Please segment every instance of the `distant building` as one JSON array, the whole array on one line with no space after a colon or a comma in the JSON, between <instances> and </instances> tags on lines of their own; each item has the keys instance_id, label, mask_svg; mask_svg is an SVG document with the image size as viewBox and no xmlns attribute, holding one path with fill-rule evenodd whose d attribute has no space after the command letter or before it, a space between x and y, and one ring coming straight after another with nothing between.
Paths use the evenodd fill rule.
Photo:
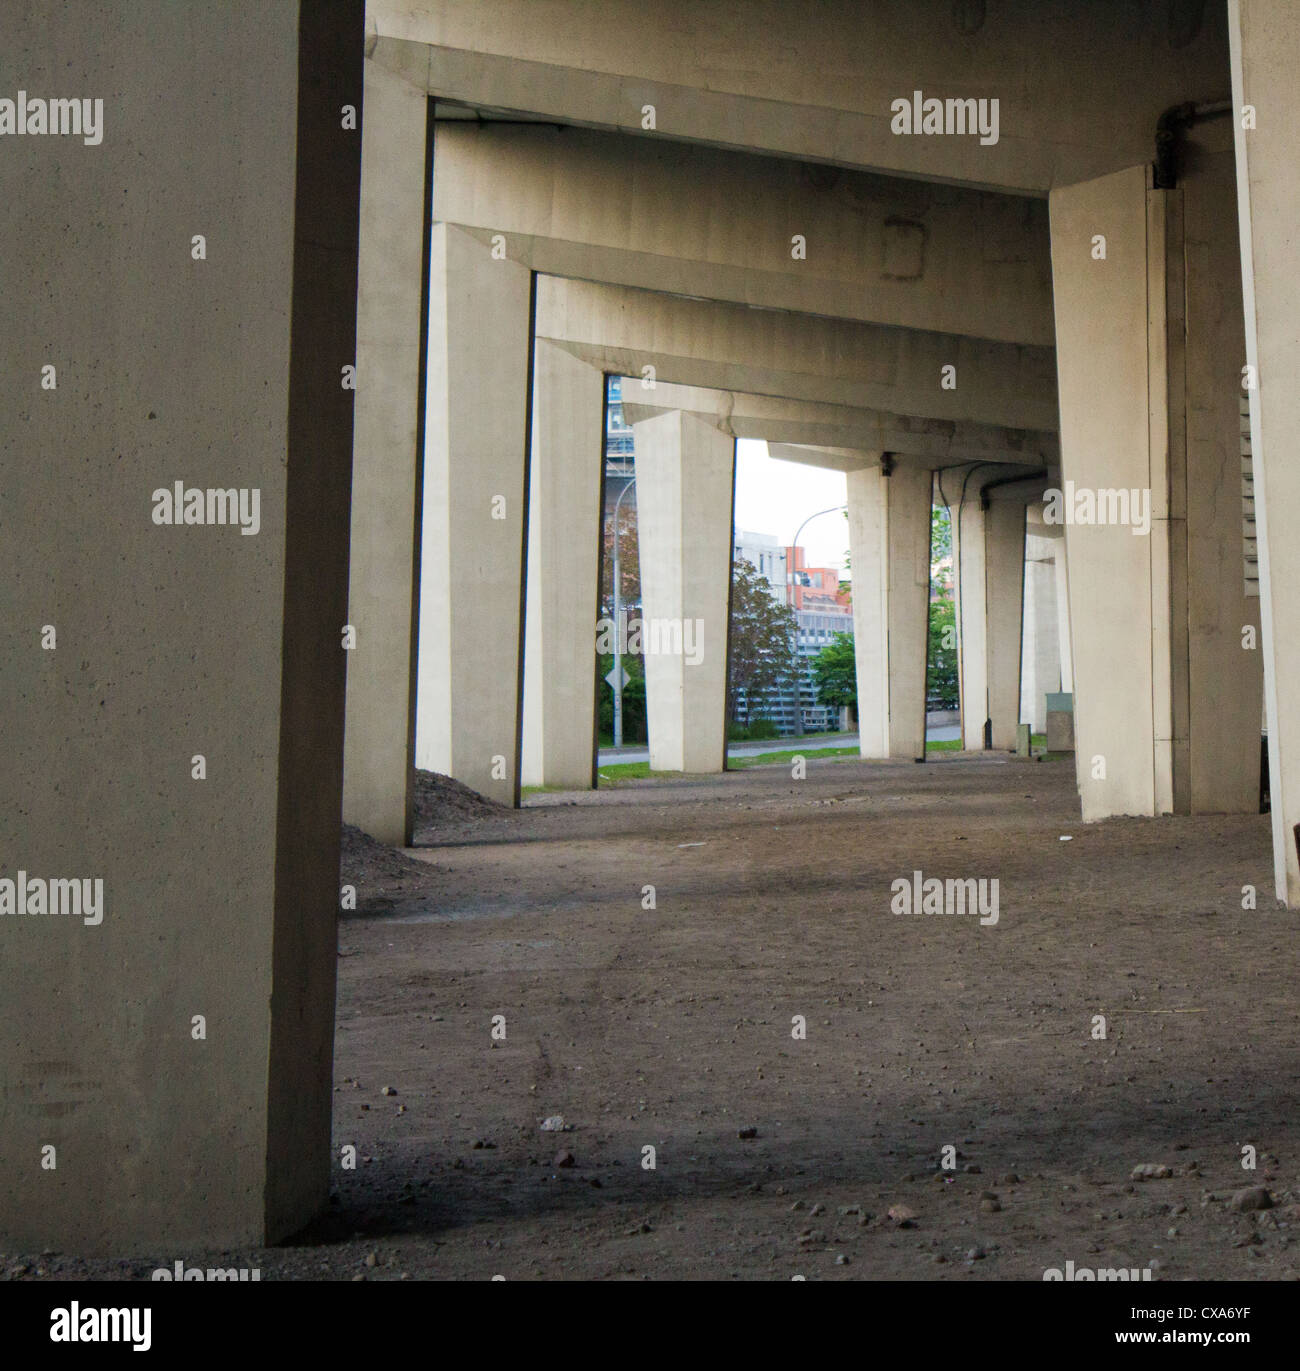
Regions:
<instances>
[{"instance_id":1,"label":"distant building","mask_svg":"<svg viewBox=\"0 0 1300 1371\"><path fill-rule=\"evenodd\" d=\"M804 731L829 731L840 727L839 709L818 703L811 662L833 639L837 632L852 632L852 611L849 596L839 590L839 571L834 568L805 566L804 549L781 544L774 536L739 530L734 547L734 558L747 560L767 579L773 598L796 609L796 648L805 666L799 677L798 700ZM797 733L795 691L787 685L751 702L742 691L736 708L740 723L758 717L770 718L783 736Z\"/></svg>"},{"instance_id":2,"label":"distant building","mask_svg":"<svg viewBox=\"0 0 1300 1371\"><path fill-rule=\"evenodd\" d=\"M605 435L605 517L610 517L622 491L634 482L634 448L632 427L624 420L621 393L621 377L608 375ZM623 498L620 512L636 509L634 488Z\"/></svg>"},{"instance_id":3,"label":"distant building","mask_svg":"<svg viewBox=\"0 0 1300 1371\"><path fill-rule=\"evenodd\" d=\"M784 549L787 562L792 568L790 579L793 606L798 610L818 610L851 614L850 596L840 590L840 569L831 567L807 567L805 548Z\"/></svg>"}]
</instances>

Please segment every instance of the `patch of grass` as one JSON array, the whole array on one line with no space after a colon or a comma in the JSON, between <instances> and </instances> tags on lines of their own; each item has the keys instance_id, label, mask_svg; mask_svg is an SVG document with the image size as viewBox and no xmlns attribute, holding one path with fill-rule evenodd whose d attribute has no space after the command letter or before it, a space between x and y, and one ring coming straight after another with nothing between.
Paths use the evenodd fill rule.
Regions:
<instances>
[{"instance_id":1,"label":"patch of grass","mask_svg":"<svg viewBox=\"0 0 1300 1371\"><path fill-rule=\"evenodd\" d=\"M960 739L948 739L944 740L928 740L926 746L927 752L936 751L962 751L962 743Z\"/></svg>"},{"instance_id":2,"label":"patch of grass","mask_svg":"<svg viewBox=\"0 0 1300 1371\"><path fill-rule=\"evenodd\" d=\"M841 759L859 756L859 748L854 746L840 748L796 749L773 751L746 757L733 757L729 759L728 770L736 770L768 765L789 765L797 755L812 761L827 759ZM651 772L648 762L602 764L598 775L600 782L615 783L643 779L679 777L683 772Z\"/></svg>"},{"instance_id":3,"label":"patch of grass","mask_svg":"<svg viewBox=\"0 0 1300 1371\"><path fill-rule=\"evenodd\" d=\"M739 757L730 759L728 765L730 770L744 769L756 766L765 765L790 764L795 757L803 756L809 761L860 756L860 752L857 746L834 748L820 748L808 750L797 749L764 753L748 757Z\"/></svg>"},{"instance_id":4,"label":"patch of grass","mask_svg":"<svg viewBox=\"0 0 1300 1371\"><path fill-rule=\"evenodd\" d=\"M649 778L651 774L648 762L605 764L599 768L598 777L599 781L620 781Z\"/></svg>"}]
</instances>

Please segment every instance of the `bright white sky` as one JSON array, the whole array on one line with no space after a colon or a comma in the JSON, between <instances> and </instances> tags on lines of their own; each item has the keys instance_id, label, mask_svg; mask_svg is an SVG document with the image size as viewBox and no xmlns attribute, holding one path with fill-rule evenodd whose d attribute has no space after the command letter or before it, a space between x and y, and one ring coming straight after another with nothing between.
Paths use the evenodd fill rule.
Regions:
<instances>
[{"instance_id":1,"label":"bright white sky","mask_svg":"<svg viewBox=\"0 0 1300 1371\"><path fill-rule=\"evenodd\" d=\"M846 503L846 483L844 473L770 459L765 441L738 439L735 503L735 529L774 535L782 545L789 544L801 522L809 515ZM809 565L843 568L848 549L848 523L842 512L833 512L809 522L799 539Z\"/></svg>"}]
</instances>

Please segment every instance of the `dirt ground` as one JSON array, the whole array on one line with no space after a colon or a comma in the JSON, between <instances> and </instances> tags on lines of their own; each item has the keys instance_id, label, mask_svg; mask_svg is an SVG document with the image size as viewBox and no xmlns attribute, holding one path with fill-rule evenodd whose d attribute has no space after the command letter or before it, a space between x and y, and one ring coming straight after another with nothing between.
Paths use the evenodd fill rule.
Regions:
<instances>
[{"instance_id":1,"label":"dirt ground","mask_svg":"<svg viewBox=\"0 0 1300 1371\"><path fill-rule=\"evenodd\" d=\"M951 755L927 764L810 761L803 781L782 767L535 797L517 813L424 779L417 849L405 856L350 833L343 875L358 884L360 910L340 923L335 1145L357 1147L356 1170L336 1169L330 1213L291 1244L206 1262L257 1267L269 1279L779 1279L1040 1280L1046 1267L1153 1267L1155 1280L1295 1278L1300 1269L1300 1117L1297 1113L1296 917L1273 902L1267 817L1078 821L1072 763ZM999 916L891 913L891 882L924 876L998 878ZM159 1263L75 1263L50 1255L0 1262L6 1274L132 1276ZM1240 1209L1246 1187L1266 1187L1271 1208ZM1258 910L1242 910L1244 885L1258 889ZM1257 1149L1257 1170L1242 1169L1243 1146ZM944 1145L956 1148L955 1169L940 1168ZM791 1037L794 1015L806 1019L806 1039ZM1141 1165L1171 1174L1133 1180Z\"/></svg>"}]
</instances>

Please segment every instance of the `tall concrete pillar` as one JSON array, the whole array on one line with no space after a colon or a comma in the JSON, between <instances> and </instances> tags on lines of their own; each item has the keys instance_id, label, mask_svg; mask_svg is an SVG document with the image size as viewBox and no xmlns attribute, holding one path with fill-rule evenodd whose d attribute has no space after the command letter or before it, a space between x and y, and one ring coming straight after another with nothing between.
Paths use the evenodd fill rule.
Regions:
<instances>
[{"instance_id":1,"label":"tall concrete pillar","mask_svg":"<svg viewBox=\"0 0 1300 1371\"><path fill-rule=\"evenodd\" d=\"M1063 482L1095 496L1098 489L1135 490L1149 499L1150 531L1144 535L1132 524L1066 523L1075 700L1076 766L1085 821L1118 814L1149 815L1173 810L1171 645L1165 348L1165 196L1157 192L1148 200L1148 167L1141 166L1050 193Z\"/></svg>"},{"instance_id":2,"label":"tall concrete pillar","mask_svg":"<svg viewBox=\"0 0 1300 1371\"><path fill-rule=\"evenodd\" d=\"M1061 679L1054 547L1060 540L1027 535L1024 586L1020 718L1031 725L1032 732L1042 734L1046 729L1046 694L1061 690Z\"/></svg>"},{"instance_id":3,"label":"tall concrete pillar","mask_svg":"<svg viewBox=\"0 0 1300 1371\"><path fill-rule=\"evenodd\" d=\"M384 842L405 846L411 842L417 601L419 483L422 479L420 393L425 275L427 91L366 60L356 364L359 381L355 406L349 619L357 638L348 660L343 818Z\"/></svg>"},{"instance_id":4,"label":"tall concrete pillar","mask_svg":"<svg viewBox=\"0 0 1300 1371\"><path fill-rule=\"evenodd\" d=\"M1149 190L1146 166L1053 192L1050 200L1057 313L1063 481L1100 510L1115 490L1148 499L1149 524L1067 522L1065 529L1071 596L1077 763L1085 819L1121 813L1250 812L1257 807L1259 658L1242 649L1243 629L1258 620L1245 583L1238 414L1242 325L1232 281L1239 265L1230 230L1233 178L1227 147L1231 121L1200 125L1186 136L1177 189Z\"/></svg>"},{"instance_id":5,"label":"tall concrete pillar","mask_svg":"<svg viewBox=\"0 0 1300 1371\"><path fill-rule=\"evenodd\" d=\"M532 276L518 262L498 257L463 230L435 222L431 229L416 738L416 765L449 775L491 799L510 805L518 802L524 565L532 364Z\"/></svg>"},{"instance_id":6,"label":"tall concrete pillar","mask_svg":"<svg viewBox=\"0 0 1300 1371\"><path fill-rule=\"evenodd\" d=\"M1016 727L1020 719L1022 626L1025 542L1025 507L1017 502L994 500L985 512L976 500L957 506L954 516L954 581L957 613L963 744L970 751L985 747L985 724L991 722L991 747L1009 750L1016 746Z\"/></svg>"},{"instance_id":7,"label":"tall concrete pillar","mask_svg":"<svg viewBox=\"0 0 1300 1371\"><path fill-rule=\"evenodd\" d=\"M917 758L925 756L927 632L930 554L931 471L899 462L888 476L879 464L847 472L846 481L853 588L853 607L860 749L863 758Z\"/></svg>"},{"instance_id":8,"label":"tall concrete pillar","mask_svg":"<svg viewBox=\"0 0 1300 1371\"><path fill-rule=\"evenodd\" d=\"M22 193L0 196L6 327L0 332L0 452L5 452L5 591L0 600L0 692L6 715L0 781L0 1227L7 1250L175 1256L275 1242L301 1226L328 1200L330 1146L353 394L340 383L355 350L360 133L341 126L340 109L362 106L363 5L277 3L254 6L158 5L125 20L115 5L20 6L6 18L6 67L32 92L102 99L98 144L74 135L4 138L5 179Z\"/></svg>"},{"instance_id":9,"label":"tall concrete pillar","mask_svg":"<svg viewBox=\"0 0 1300 1371\"><path fill-rule=\"evenodd\" d=\"M652 640L659 650L644 655L650 764L655 771L717 772L724 769L728 637L734 491L734 439L678 410L633 424L634 438L644 651Z\"/></svg>"},{"instance_id":10,"label":"tall concrete pillar","mask_svg":"<svg viewBox=\"0 0 1300 1371\"><path fill-rule=\"evenodd\" d=\"M595 656L601 556L605 377L555 344L539 340L535 348L533 425L529 509L522 783L586 789L593 787L595 764Z\"/></svg>"},{"instance_id":11,"label":"tall concrete pillar","mask_svg":"<svg viewBox=\"0 0 1300 1371\"><path fill-rule=\"evenodd\" d=\"M1054 558L1056 595L1056 615L1058 627L1061 692L1072 693L1074 689L1073 662L1068 572L1064 534L1056 542Z\"/></svg>"},{"instance_id":12,"label":"tall concrete pillar","mask_svg":"<svg viewBox=\"0 0 1300 1371\"><path fill-rule=\"evenodd\" d=\"M1300 821L1300 605L1294 591L1300 580L1300 541L1294 535L1300 516L1300 466L1294 459L1296 433L1300 431L1300 396L1294 380L1300 372L1300 344L1294 323L1300 315L1300 274L1295 227L1300 220L1300 183L1294 158L1294 132L1298 112L1295 73L1300 62L1300 10L1279 0L1254 0L1247 6L1229 0L1229 18L1234 110L1249 106L1255 116L1250 130L1235 119L1235 148L1245 322L1245 356L1259 383L1248 392L1258 554L1263 666L1268 730L1270 795L1276 896L1292 906L1300 905L1300 876L1294 832Z\"/></svg>"},{"instance_id":13,"label":"tall concrete pillar","mask_svg":"<svg viewBox=\"0 0 1300 1371\"><path fill-rule=\"evenodd\" d=\"M1184 281L1171 270L1171 292L1180 287L1186 316L1182 359L1177 356L1178 322L1171 320L1170 366L1172 507L1181 497L1186 513L1185 547L1174 569L1186 579L1179 623L1184 623L1188 657L1185 689L1175 691L1175 710L1186 709L1188 742L1186 800L1192 813L1257 813L1259 797L1259 704L1264 664L1259 649L1243 647L1247 627L1258 637L1260 600L1247 563L1242 519L1254 502L1243 503L1241 421L1245 351L1239 244L1235 219L1236 187L1232 142L1234 118L1220 118L1195 127L1186 137L1186 174L1180 179L1183 247L1180 258ZM1181 441L1178 422L1179 407L1185 415ZM1178 484L1179 458L1186 474Z\"/></svg>"}]
</instances>

